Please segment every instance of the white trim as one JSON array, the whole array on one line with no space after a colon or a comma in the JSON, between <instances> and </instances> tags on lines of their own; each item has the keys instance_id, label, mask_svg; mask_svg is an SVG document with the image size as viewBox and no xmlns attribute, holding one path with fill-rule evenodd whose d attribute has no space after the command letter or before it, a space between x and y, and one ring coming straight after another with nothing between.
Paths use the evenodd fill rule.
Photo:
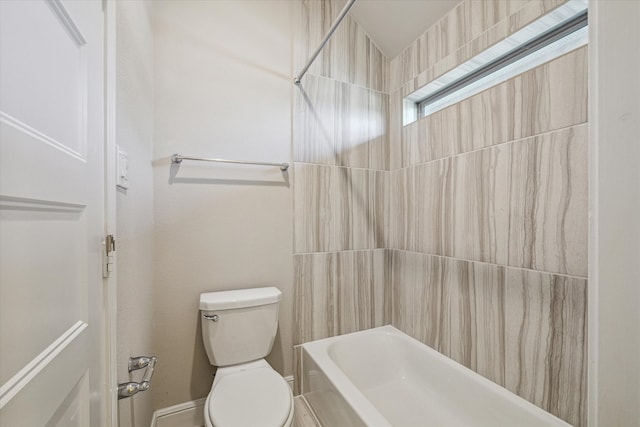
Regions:
<instances>
[{"instance_id":1,"label":"white trim","mask_svg":"<svg viewBox=\"0 0 640 427\"><path fill-rule=\"evenodd\" d=\"M87 44L85 39L81 32L73 20L60 0L50 0L46 2L51 8L62 24L67 31L69 35L79 47L85 46Z\"/></svg>"},{"instance_id":2,"label":"white trim","mask_svg":"<svg viewBox=\"0 0 640 427\"><path fill-rule=\"evenodd\" d=\"M116 2L103 0L104 13L105 49L104 53L105 87L104 110L105 118L105 175L104 179L105 189L105 235L116 235L116 110L116 83L117 79L116 60L116 38L117 34L116 21ZM109 278L105 279L104 295L105 303L104 335L105 349L105 376L106 380L105 391L106 402L105 425L111 427L118 427L117 369L117 254L115 254L113 269Z\"/></svg>"},{"instance_id":3,"label":"white trim","mask_svg":"<svg viewBox=\"0 0 640 427\"><path fill-rule=\"evenodd\" d=\"M33 199L0 195L0 209L6 209L28 211L51 211L60 212L79 213L83 211L86 205L35 199Z\"/></svg>"},{"instance_id":4,"label":"white trim","mask_svg":"<svg viewBox=\"0 0 640 427\"><path fill-rule=\"evenodd\" d=\"M168 417L187 411L199 410L199 408L203 408L205 404L206 398L201 398L193 401L189 401L154 411L150 427L156 427L157 423L160 418Z\"/></svg>"},{"instance_id":5,"label":"white trim","mask_svg":"<svg viewBox=\"0 0 640 427\"><path fill-rule=\"evenodd\" d=\"M587 338L587 427L598 427L598 314L598 191L598 178L599 174L598 161L598 104L599 94L598 87L599 75L598 71L599 53L597 38L599 25L589 25L589 36L590 42L588 48L589 63L588 68L589 83L588 90L589 143L588 150L589 192L588 196L589 204L588 257L588 273ZM591 22L597 22L599 14L599 1L589 0L589 17Z\"/></svg>"},{"instance_id":6,"label":"white trim","mask_svg":"<svg viewBox=\"0 0 640 427\"><path fill-rule=\"evenodd\" d=\"M589 262L588 313L588 427L638 426L640 394L640 311L639 263L640 239L637 220L640 216L640 146L637 141L640 130L640 83L637 77L640 71L640 52L636 43L640 36L640 2L621 0L591 0L589 4L590 23L589 62Z\"/></svg>"},{"instance_id":7,"label":"white trim","mask_svg":"<svg viewBox=\"0 0 640 427\"><path fill-rule=\"evenodd\" d=\"M82 321L78 321L70 328L18 372L10 379L0 387L0 410L11 400L41 372L79 336L87 327L87 323Z\"/></svg>"},{"instance_id":8,"label":"white trim","mask_svg":"<svg viewBox=\"0 0 640 427\"><path fill-rule=\"evenodd\" d=\"M19 131L67 154L81 161L86 163L86 159L83 154L70 148L57 140L41 132L3 111L0 111L0 122L12 127ZM83 141L79 141L83 144L83 147L86 147L86 135Z\"/></svg>"},{"instance_id":9,"label":"white trim","mask_svg":"<svg viewBox=\"0 0 640 427\"><path fill-rule=\"evenodd\" d=\"M285 376L284 379L288 384L291 389L292 390L293 390L294 384L294 376L292 375L288 375L290 376Z\"/></svg>"}]
</instances>

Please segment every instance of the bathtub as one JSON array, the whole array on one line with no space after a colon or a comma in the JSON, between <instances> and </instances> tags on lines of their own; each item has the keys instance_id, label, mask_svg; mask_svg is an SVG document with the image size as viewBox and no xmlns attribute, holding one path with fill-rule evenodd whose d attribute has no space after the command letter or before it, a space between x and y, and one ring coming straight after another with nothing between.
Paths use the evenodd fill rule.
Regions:
<instances>
[{"instance_id":1,"label":"bathtub","mask_svg":"<svg viewBox=\"0 0 640 427\"><path fill-rule=\"evenodd\" d=\"M368 330L302 344L302 393L324 427L362 426L379 427L444 426L518 426L570 426L567 423L390 326L385 326Z\"/></svg>"}]
</instances>

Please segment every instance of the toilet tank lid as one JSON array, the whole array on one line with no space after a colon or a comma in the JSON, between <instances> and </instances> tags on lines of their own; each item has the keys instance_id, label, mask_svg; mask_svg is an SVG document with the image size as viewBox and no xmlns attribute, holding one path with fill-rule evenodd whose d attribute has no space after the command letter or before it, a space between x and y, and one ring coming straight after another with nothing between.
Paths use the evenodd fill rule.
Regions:
<instances>
[{"instance_id":1,"label":"toilet tank lid","mask_svg":"<svg viewBox=\"0 0 640 427\"><path fill-rule=\"evenodd\" d=\"M275 287L264 287L260 288L256 288L204 293L200 295L200 310L206 311L215 310L220 310L249 307L271 304L279 302L282 295L281 291Z\"/></svg>"}]
</instances>

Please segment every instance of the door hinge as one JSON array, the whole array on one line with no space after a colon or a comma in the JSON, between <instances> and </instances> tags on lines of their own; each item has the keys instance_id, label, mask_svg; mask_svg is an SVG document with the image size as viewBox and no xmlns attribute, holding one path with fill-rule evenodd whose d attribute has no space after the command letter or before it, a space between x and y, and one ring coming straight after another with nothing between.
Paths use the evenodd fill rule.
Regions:
<instances>
[{"instance_id":1,"label":"door hinge","mask_svg":"<svg viewBox=\"0 0 640 427\"><path fill-rule=\"evenodd\" d=\"M113 235L107 235L102 243L103 249L103 278L109 278L110 274L114 269L116 244L115 239Z\"/></svg>"}]
</instances>

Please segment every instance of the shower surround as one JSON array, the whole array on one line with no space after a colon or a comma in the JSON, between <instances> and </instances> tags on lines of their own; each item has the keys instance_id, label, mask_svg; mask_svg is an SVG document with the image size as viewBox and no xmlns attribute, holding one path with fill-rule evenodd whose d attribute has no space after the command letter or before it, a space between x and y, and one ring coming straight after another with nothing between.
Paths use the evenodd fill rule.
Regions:
<instances>
[{"instance_id":1,"label":"shower surround","mask_svg":"<svg viewBox=\"0 0 640 427\"><path fill-rule=\"evenodd\" d=\"M408 46L397 58L388 61L354 20L348 17L294 92L294 232L295 308L294 344L368 328L390 324L577 427L586 424L587 201L587 49L583 47L409 125L402 127L402 98L408 94L558 6L564 1L465 0ZM333 21L344 1L298 1L296 16L294 65L299 68Z\"/></svg>"}]
</instances>

